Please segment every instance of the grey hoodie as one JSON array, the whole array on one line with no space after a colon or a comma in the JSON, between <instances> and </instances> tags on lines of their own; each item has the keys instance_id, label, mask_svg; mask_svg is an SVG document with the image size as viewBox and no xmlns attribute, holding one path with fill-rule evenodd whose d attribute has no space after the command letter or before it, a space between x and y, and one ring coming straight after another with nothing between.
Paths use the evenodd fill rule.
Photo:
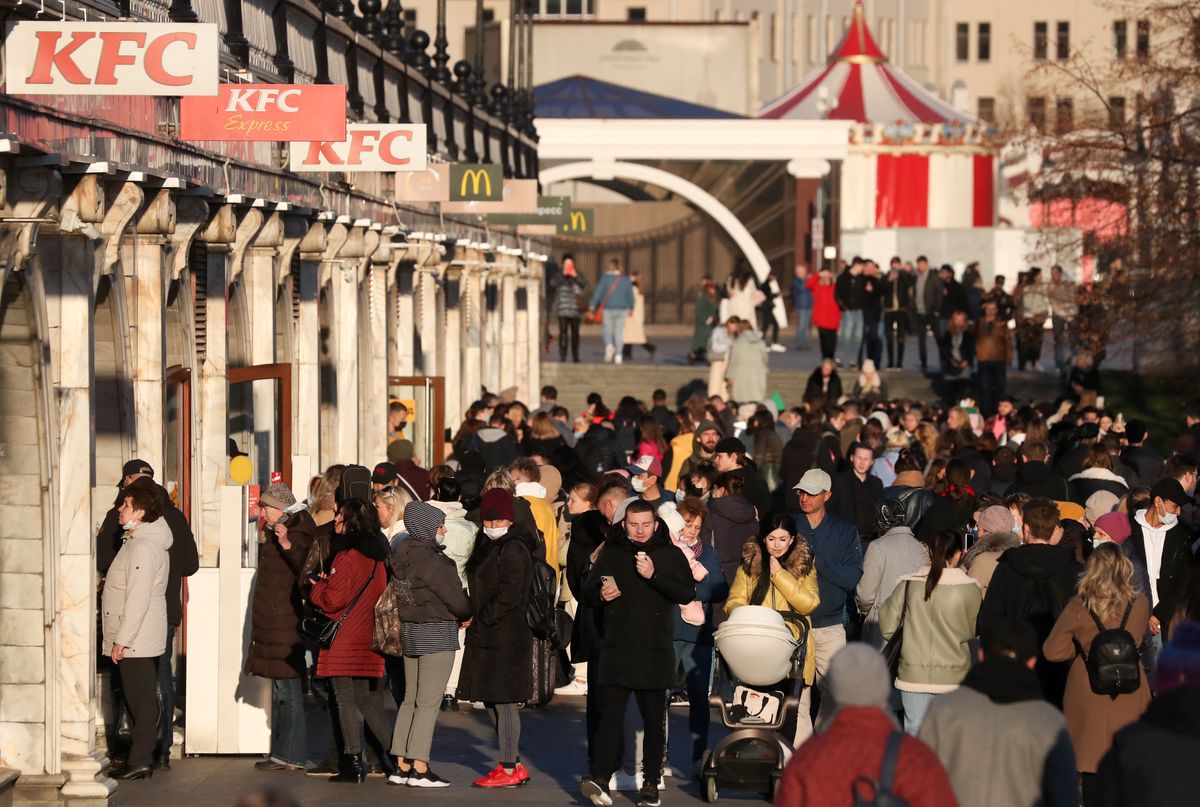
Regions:
<instances>
[{"instance_id":1,"label":"grey hoodie","mask_svg":"<svg viewBox=\"0 0 1200 807\"><path fill-rule=\"evenodd\" d=\"M155 658L165 652L167 627L166 592L169 569L168 551L173 543L172 533L163 517L154 521L136 526L122 545L107 573L102 598L102 653L111 655L114 644L123 645L126 656L132 658Z\"/></svg>"},{"instance_id":2,"label":"grey hoodie","mask_svg":"<svg viewBox=\"0 0 1200 807\"><path fill-rule=\"evenodd\" d=\"M857 585L856 596L859 611L864 617L862 641L870 644L877 648L882 648L884 642L879 626L879 612L885 602L892 593L901 577L912 574L928 564L927 550L908 526L897 526L869 543L863 561L863 574Z\"/></svg>"}]
</instances>

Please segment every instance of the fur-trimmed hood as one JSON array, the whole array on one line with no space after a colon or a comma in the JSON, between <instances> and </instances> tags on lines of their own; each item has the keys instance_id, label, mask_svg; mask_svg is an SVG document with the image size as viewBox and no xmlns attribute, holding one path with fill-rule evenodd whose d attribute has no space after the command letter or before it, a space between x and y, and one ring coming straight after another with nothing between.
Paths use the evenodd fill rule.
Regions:
<instances>
[{"instance_id":1,"label":"fur-trimmed hood","mask_svg":"<svg viewBox=\"0 0 1200 807\"><path fill-rule=\"evenodd\" d=\"M966 551L960 563L960 568L969 569L974 560L981 554L992 552L1000 553L1021 544L1021 536L1011 532L993 533L982 537Z\"/></svg>"},{"instance_id":2,"label":"fur-trimmed hood","mask_svg":"<svg viewBox=\"0 0 1200 807\"><path fill-rule=\"evenodd\" d=\"M1129 484L1124 478L1110 470L1102 468L1090 468L1082 471L1069 477L1069 481L1084 480L1095 480L1115 483L1127 488Z\"/></svg>"},{"instance_id":3,"label":"fur-trimmed hood","mask_svg":"<svg viewBox=\"0 0 1200 807\"><path fill-rule=\"evenodd\" d=\"M807 540L801 536L796 536L794 545L788 557L786 569L798 580L808 575L813 568L814 562L811 550ZM753 578L757 578L761 573L762 560L758 542L753 540L745 543L743 547L741 565L746 574Z\"/></svg>"}]
</instances>

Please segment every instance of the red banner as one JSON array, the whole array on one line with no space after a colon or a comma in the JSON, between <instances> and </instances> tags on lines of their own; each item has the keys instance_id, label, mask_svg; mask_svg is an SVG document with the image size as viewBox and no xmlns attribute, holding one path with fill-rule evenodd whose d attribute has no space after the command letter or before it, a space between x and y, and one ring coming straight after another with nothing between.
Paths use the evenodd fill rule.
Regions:
<instances>
[{"instance_id":1,"label":"red banner","mask_svg":"<svg viewBox=\"0 0 1200 807\"><path fill-rule=\"evenodd\" d=\"M216 96L188 97L181 99L181 138L185 140L306 142L311 141L340 141L346 138L346 89L344 85L277 85L225 84L220 86Z\"/></svg>"}]
</instances>

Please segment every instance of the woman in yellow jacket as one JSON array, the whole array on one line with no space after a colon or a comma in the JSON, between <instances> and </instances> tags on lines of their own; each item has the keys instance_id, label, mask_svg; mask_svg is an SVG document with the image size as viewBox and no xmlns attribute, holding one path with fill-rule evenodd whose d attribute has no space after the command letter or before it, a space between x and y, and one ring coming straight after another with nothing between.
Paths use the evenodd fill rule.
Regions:
<instances>
[{"instance_id":1,"label":"woman in yellow jacket","mask_svg":"<svg viewBox=\"0 0 1200 807\"><path fill-rule=\"evenodd\" d=\"M819 605L820 599L813 557L807 539L792 532L791 520L778 513L767 520L759 538L744 545L742 562L738 569L725 605L725 614L730 614L738 607L750 604L770 607L787 616L798 615L804 624L805 649L804 682L807 687L812 685L815 672L815 654L808 636L811 629L809 615ZM796 638L800 639L801 628L789 621L789 626ZM765 577L762 573L764 556L769 564L769 572Z\"/></svg>"}]
</instances>

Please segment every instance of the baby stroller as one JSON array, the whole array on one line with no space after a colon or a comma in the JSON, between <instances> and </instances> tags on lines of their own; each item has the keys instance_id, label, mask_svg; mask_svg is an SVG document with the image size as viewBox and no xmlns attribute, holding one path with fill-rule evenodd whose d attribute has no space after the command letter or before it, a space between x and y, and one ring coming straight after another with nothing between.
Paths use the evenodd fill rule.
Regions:
<instances>
[{"instance_id":1,"label":"baby stroller","mask_svg":"<svg viewBox=\"0 0 1200 807\"><path fill-rule=\"evenodd\" d=\"M798 709L806 642L795 640L784 615L772 608L748 605L737 608L716 631L715 638L718 660L723 659L732 677L732 699L727 703L720 693L714 693L709 700L731 732L705 755L701 769L701 795L707 803L716 803L720 787L760 792L772 801L780 778L792 754L792 738L783 736L781 729L789 715ZM804 637L808 625L797 614L792 619Z\"/></svg>"}]
</instances>

